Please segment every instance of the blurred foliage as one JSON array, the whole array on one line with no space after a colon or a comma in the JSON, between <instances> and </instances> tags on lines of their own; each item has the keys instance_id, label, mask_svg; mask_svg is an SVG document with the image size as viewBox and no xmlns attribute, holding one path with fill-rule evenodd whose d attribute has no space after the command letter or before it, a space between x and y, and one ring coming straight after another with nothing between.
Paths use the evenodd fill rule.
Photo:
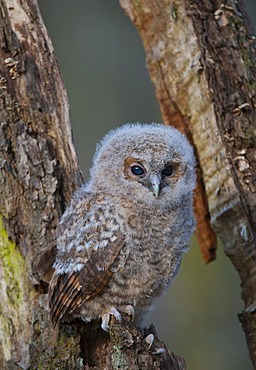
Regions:
<instances>
[{"instance_id":1,"label":"blurred foliage","mask_svg":"<svg viewBox=\"0 0 256 370\"><path fill-rule=\"evenodd\" d=\"M111 128L126 122L160 122L161 117L152 86L145 65L145 57L142 45L136 30L119 6L118 1L80 0L73 2L66 0L40 0L39 4L45 22L54 45L56 54L60 64L70 101L74 139L81 166L87 176L96 142ZM154 323L161 339L165 341L172 351L185 357L188 370L217 370L231 370L251 369L244 336L237 317L243 306L240 296L239 278L229 260L225 257L221 246L219 247L217 260L209 265L204 265L195 240L190 251L185 257L178 276L171 287L156 306L155 310L147 319L147 323ZM249 14L254 17L254 30L256 18L256 0L245 1Z\"/></svg>"}]
</instances>

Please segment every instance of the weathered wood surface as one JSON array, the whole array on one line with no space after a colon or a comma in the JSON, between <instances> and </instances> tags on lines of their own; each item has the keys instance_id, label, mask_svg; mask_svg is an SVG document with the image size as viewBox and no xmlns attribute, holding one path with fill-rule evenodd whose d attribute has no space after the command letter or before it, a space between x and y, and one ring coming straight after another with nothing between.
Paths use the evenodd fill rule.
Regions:
<instances>
[{"instance_id":1,"label":"weathered wood surface","mask_svg":"<svg viewBox=\"0 0 256 370\"><path fill-rule=\"evenodd\" d=\"M47 296L42 293L46 285L41 280L47 280L40 268L35 270L34 266L46 248L52 246L54 252L56 224L75 188L81 184L82 180L71 138L71 132L67 96L50 40L43 24L35 1L10 1L0 0L0 38L1 42L0 57L0 119L0 164L1 168L0 209L2 220L1 226L0 273L1 277L0 286L1 295L0 308L0 330L1 334L0 357L0 369L19 369L38 368L43 356L54 348L57 338L48 317L47 306ZM49 268L55 256L52 257L46 261Z\"/></svg>"}]
</instances>

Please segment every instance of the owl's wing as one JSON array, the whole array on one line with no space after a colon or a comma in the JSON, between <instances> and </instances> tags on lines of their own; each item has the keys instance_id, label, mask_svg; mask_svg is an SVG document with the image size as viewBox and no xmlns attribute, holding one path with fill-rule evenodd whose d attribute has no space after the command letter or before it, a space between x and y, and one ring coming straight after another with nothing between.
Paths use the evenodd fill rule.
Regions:
<instances>
[{"instance_id":1,"label":"owl's wing","mask_svg":"<svg viewBox=\"0 0 256 370\"><path fill-rule=\"evenodd\" d=\"M52 321L55 327L63 317L68 315L81 306L83 302L100 293L112 277L113 273L111 269L120 251L124 246L125 242L123 237L120 233L113 242L109 242L107 246L99 249L93 253L87 261L85 266L80 271L61 275L55 272L51 282L49 293L50 300L49 301Z\"/></svg>"}]
</instances>

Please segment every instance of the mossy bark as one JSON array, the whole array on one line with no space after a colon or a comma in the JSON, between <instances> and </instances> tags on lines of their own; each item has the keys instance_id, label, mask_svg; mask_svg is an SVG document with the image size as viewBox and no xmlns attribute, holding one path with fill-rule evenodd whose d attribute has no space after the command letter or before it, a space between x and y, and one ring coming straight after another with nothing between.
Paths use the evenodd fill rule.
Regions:
<instances>
[{"instance_id":1,"label":"mossy bark","mask_svg":"<svg viewBox=\"0 0 256 370\"><path fill-rule=\"evenodd\" d=\"M26 349L30 343L32 311L32 307L31 303L34 302L35 294L32 288L26 269L25 261L14 243L8 239L8 235L3 225L2 220L0 220L0 295L1 299L0 310L0 330L1 336L0 359L0 365L1 369L5 369L5 362L11 360L13 356L21 367L27 365L27 356L25 355ZM20 357L18 352L13 353L11 348L15 347L14 340L18 342L22 341L24 356Z\"/></svg>"},{"instance_id":2,"label":"mossy bark","mask_svg":"<svg viewBox=\"0 0 256 370\"><path fill-rule=\"evenodd\" d=\"M54 252L56 225L72 193L82 182L77 160L71 139L71 132L67 96L53 50L35 1L10 1L0 0L0 38L1 42L0 73L0 206L1 219L0 250L0 288L1 292L0 309L0 369L37 369L43 356L47 356L58 347L58 337L50 322L47 307L47 297L45 290L47 284L44 266L37 264L46 249L51 245ZM45 261L49 271L51 258ZM69 360L60 360L68 364ZM60 359L65 357L63 352Z\"/></svg>"}]
</instances>

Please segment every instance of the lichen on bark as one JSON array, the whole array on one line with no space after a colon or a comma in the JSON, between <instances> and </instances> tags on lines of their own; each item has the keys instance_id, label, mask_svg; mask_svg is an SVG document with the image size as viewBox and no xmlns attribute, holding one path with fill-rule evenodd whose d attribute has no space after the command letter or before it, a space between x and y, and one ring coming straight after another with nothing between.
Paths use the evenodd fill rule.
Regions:
<instances>
[{"instance_id":1,"label":"lichen on bark","mask_svg":"<svg viewBox=\"0 0 256 370\"><path fill-rule=\"evenodd\" d=\"M34 293L28 276L25 261L13 242L9 240L8 235L3 225L2 218L0 218L0 294L1 298L0 303L0 335L1 339L0 358L0 367L5 370L5 363L14 359L17 364L22 368L27 368L29 361L29 350L30 340L33 297ZM22 335L22 340L19 345L15 350L15 354L11 352L15 346L17 338Z\"/></svg>"}]
</instances>

